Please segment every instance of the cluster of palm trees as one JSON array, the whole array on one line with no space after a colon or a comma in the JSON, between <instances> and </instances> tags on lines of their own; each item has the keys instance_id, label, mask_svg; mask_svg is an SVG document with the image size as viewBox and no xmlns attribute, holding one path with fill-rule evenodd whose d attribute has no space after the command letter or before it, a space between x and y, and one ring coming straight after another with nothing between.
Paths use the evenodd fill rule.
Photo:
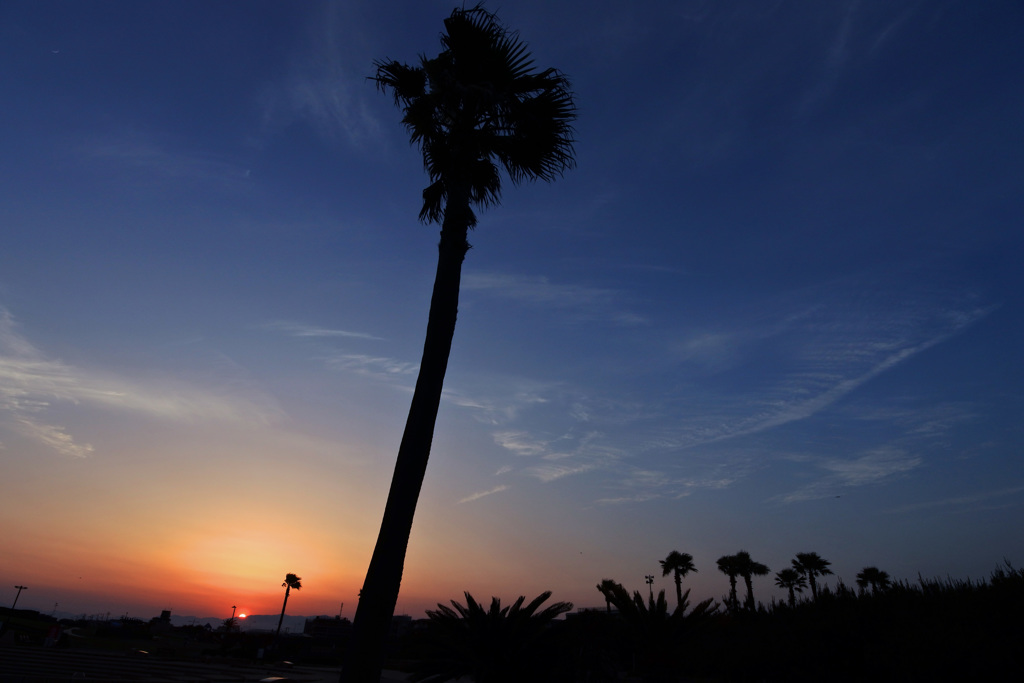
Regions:
<instances>
[{"instance_id":1,"label":"cluster of palm trees","mask_svg":"<svg viewBox=\"0 0 1024 683\"><path fill-rule=\"evenodd\" d=\"M791 606L796 604L797 595L809 587L812 599L817 601L819 592L818 577L834 574L830 568L831 562L823 558L817 552L802 552L796 554L790 566L777 572L774 577L775 585L788 591L788 601ZM738 610L741 606L737 594L738 579L742 578L746 588L746 595L742 605L744 609L756 610L753 588L753 577L768 575L771 571L768 566L753 559L748 551L741 550L734 554L721 556L716 562L717 568L730 579L730 591L724 602L729 609ZM698 572L691 554L672 550L665 559L659 561L665 576L672 575L676 590L677 606L684 602L682 579L691 572ZM869 587L874 594L883 591L891 585L889 574L871 565L862 569L856 576L856 581L862 595ZM612 603L608 596L613 594L615 582L605 578L596 588L605 596L609 611Z\"/></svg>"}]
</instances>

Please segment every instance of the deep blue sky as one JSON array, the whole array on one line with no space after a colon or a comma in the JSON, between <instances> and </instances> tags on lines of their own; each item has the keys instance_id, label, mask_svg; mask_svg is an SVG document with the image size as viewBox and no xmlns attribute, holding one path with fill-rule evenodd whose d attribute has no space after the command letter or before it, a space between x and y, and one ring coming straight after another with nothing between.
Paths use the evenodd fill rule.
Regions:
<instances>
[{"instance_id":1,"label":"deep blue sky","mask_svg":"<svg viewBox=\"0 0 1024 683\"><path fill-rule=\"evenodd\" d=\"M582 606L601 603L593 584L610 577L637 589L671 549L695 555L694 597L722 596L728 587L713 561L742 548L777 571L802 550L823 554L847 583L867 564L902 578L937 575L983 577L1004 558L1024 564L1022 428L1024 145L1024 7L1006 1L722 2L522 2L492 8L530 44L539 67L556 66L572 78L579 108L576 169L552 185L505 186L502 205L482 213L465 266L460 320L399 609L414 612L463 592L509 597L549 590ZM356 598L375 535L420 353L435 259L436 228L416 222L425 177L391 100L367 82L375 59L433 56L450 2L17 2L0 8L0 460L2 468L0 579L38 585L21 599L86 611L215 605L226 592L277 601L277 575L292 571L306 578L296 612L327 612ZM121 591L99 588L110 575Z\"/></svg>"}]
</instances>

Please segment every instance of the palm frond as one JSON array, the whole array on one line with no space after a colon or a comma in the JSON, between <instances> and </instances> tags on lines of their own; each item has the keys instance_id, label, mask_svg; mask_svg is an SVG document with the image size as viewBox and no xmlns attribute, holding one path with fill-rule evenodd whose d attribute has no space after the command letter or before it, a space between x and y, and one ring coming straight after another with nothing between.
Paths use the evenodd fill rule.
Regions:
<instances>
[{"instance_id":1,"label":"palm frond","mask_svg":"<svg viewBox=\"0 0 1024 683\"><path fill-rule=\"evenodd\" d=\"M501 185L500 166L515 185L525 180L553 180L575 165L573 130L576 109L568 78L556 69L535 70L534 61L518 33L505 29L493 14L479 5L455 10L445 21L445 31L441 36L442 53L431 59L421 58L418 68L390 60L376 62L377 74L372 78L381 90L390 91L403 111L402 121L410 135L411 143L420 147L431 184L424 192L420 219L427 222L440 222L450 202L457 200L484 207L500 202ZM463 217L473 226L475 218L471 211ZM465 192L453 192L453 186L465 187Z\"/></svg>"}]
</instances>

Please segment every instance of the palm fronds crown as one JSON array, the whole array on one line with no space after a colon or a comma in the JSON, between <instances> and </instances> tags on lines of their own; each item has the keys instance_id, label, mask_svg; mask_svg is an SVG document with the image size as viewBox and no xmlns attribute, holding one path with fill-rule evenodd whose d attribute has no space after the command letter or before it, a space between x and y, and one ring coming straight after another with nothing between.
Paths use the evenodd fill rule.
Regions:
<instances>
[{"instance_id":1,"label":"palm fronds crown","mask_svg":"<svg viewBox=\"0 0 1024 683\"><path fill-rule=\"evenodd\" d=\"M576 110L568 79L556 69L535 70L533 59L517 35L500 24L494 15L478 5L469 9L456 8L445 21L445 31L441 36L443 51L431 60L421 56L419 67L391 60L376 61L377 73L372 78L381 90L392 92L414 144L419 145L431 183L424 191L420 219L434 223L444 217L449 198L455 193L472 204L484 206L499 202L501 186L499 164L515 184L527 179L551 180L575 165L572 128ZM464 218L471 227L476 222L471 210Z\"/></svg>"}]
</instances>

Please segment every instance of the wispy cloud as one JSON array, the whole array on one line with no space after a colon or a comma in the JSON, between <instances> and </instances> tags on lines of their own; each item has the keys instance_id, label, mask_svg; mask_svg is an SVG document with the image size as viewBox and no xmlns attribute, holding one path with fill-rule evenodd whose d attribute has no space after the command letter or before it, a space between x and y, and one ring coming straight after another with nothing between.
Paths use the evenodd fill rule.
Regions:
<instances>
[{"instance_id":1,"label":"wispy cloud","mask_svg":"<svg viewBox=\"0 0 1024 683\"><path fill-rule=\"evenodd\" d=\"M938 508L960 508L972 506L978 503L983 503L991 500L1016 496L1024 492L1024 486L1016 486L997 490L946 498L901 506L888 511L894 513L901 513Z\"/></svg>"},{"instance_id":2,"label":"wispy cloud","mask_svg":"<svg viewBox=\"0 0 1024 683\"><path fill-rule=\"evenodd\" d=\"M367 333L325 328L311 325L286 321L275 321L264 324L263 328L281 332L290 336L301 338L347 338L373 340L381 340L381 338Z\"/></svg>"},{"instance_id":3,"label":"wispy cloud","mask_svg":"<svg viewBox=\"0 0 1024 683\"><path fill-rule=\"evenodd\" d=\"M630 379L611 376L603 388L586 381L550 383L532 395L544 399L530 405L513 402L500 381L491 381L465 405L492 419L494 443L516 459L509 464L521 473L549 483L582 472L602 471L611 477L602 504L684 496L701 489L725 488L793 449L777 444L780 427L825 414L832 419L862 424L860 431L877 442L854 453L816 460L805 468L815 482L784 496L787 502L831 495L837 490L879 483L913 472L923 464L922 454L978 411L977 406L936 404L927 397L904 393L863 401L849 401L869 384L968 329L998 309L972 292L932 287L934 280L914 272L888 275L867 274L789 294L739 312L720 312L717 323L683 333L667 355L648 354L652 366L633 385ZM679 469L649 466L676 458ZM503 412L495 409L506 402L517 407Z\"/></svg>"},{"instance_id":4,"label":"wispy cloud","mask_svg":"<svg viewBox=\"0 0 1024 683\"><path fill-rule=\"evenodd\" d=\"M472 378L464 378L456 385L454 380L444 390L442 398L449 403L468 409L477 420L484 424L496 426L509 424L531 408L542 407L554 399L558 392L558 387L556 383L489 375L477 375Z\"/></svg>"},{"instance_id":5,"label":"wispy cloud","mask_svg":"<svg viewBox=\"0 0 1024 683\"><path fill-rule=\"evenodd\" d=\"M620 325L637 325L645 322L644 317L626 310L624 293L611 289L588 287L583 285L554 283L544 276L530 276L490 273L471 272L464 275L462 282L463 290L516 301L523 304L566 312L574 322L599 320Z\"/></svg>"},{"instance_id":6,"label":"wispy cloud","mask_svg":"<svg viewBox=\"0 0 1024 683\"><path fill-rule=\"evenodd\" d=\"M549 483L564 477L588 472L596 468L598 464L591 462L584 462L575 464L567 464L545 463L524 468L523 474L537 479L544 483Z\"/></svg>"},{"instance_id":7,"label":"wispy cloud","mask_svg":"<svg viewBox=\"0 0 1024 683\"><path fill-rule=\"evenodd\" d=\"M142 382L73 366L47 357L19 332L17 324L7 309L0 308L0 415L6 415L14 429L67 455L82 457L93 450L92 445L79 443L63 428L46 419L58 403L74 406L89 406L143 413L173 421L229 421L247 424L266 424L281 418L283 414L274 401L256 391L247 391L245 396L212 392L169 379L155 379L150 382Z\"/></svg>"},{"instance_id":8,"label":"wispy cloud","mask_svg":"<svg viewBox=\"0 0 1024 683\"><path fill-rule=\"evenodd\" d=\"M78 149L80 154L94 160L102 161L131 170L134 182L143 183L163 180L196 184L228 190L239 190L245 187L250 175L250 169L201 151L175 150L145 134L128 132L116 137L99 138L80 145Z\"/></svg>"},{"instance_id":9,"label":"wispy cloud","mask_svg":"<svg viewBox=\"0 0 1024 683\"><path fill-rule=\"evenodd\" d=\"M611 445L603 434L593 431L577 434L569 432L553 438L539 438L517 431L501 431L493 434L496 444L518 457L528 457L536 461L520 469L521 474L549 483L565 477L608 468L623 459L625 454Z\"/></svg>"},{"instance_id":10,"label":"wispy cloud","mask_svg":"<svg viewBox=\"0 0 1024 683\"><path fill-rule=\"evenodd\" d=\"M502 431L493 433L493 437L496 443L503 448L519 456L532 456L541 455L547 452L548 443L531 437L527 434L523 432L511 431Z\"/></svg>"},{"instance_id":11,"label":"wispy cloud","mask_svg":"<svg viewBox=\"0 0 1024 683\"><path fill-rule=\"evenodd\" d=\"M886 447L867 452L855 458L809 458L810 463L820 476L812 483L790 493L775 497L773 500L784 503L791 503L819 499L839 495L851 488L878 484L909 472L920 466L923 462L921 457L893 447Z\"/></svg>"},{"instance_id":12,"label":"wispy cloud","mask_svg":"<svg viewBox=\"0 0 1024 683\"><path fill-rule=\"evenodd\" d=\"M979 303L971 296L946 295L911 291L895 294L886 287L877 286L872 293L870 282L851 282L834 291L814 291L804 294L830 301L827 307L796 302L797 315L780 311L776 322L770 319L712 333L702 331L699 342L685 345L677 356L684 365L699 357L702 375L694 376L695 404L687 402L676 408L685 414L678 427L662 435L661 447L688 448L756 434L813 416L827 409L881 375L944 342L990 315L999 306ZM759 363L751 375L750 358L771 360ZM717 356L713 347L718 339L724 347ZM854 297L845 287L858 288Z\"/></svg>"},{"instance_id":13,"label":"wispy cloud","mask_svg":"<svg viewBox=\"0 0 1024 683\"><path fill-rule=\"evenodd\" d=\"M334 369L348 371L363 375L380 379L414 375L418 370L418 364L382 356L373 356L365 354L339 354L334 356L323 358L327 365Z\"/></svg>"},{"instance_id":14,"label":"wispy cloud","mask_svg":"<svg viewBox=\"0 0 1024 683\"><path fill-rule=\"evenodd\" d=\"M711 469L719 471L693 477L674 475L664 471L645 469L641 467L631 467L622 472L612 487L621 493L618 495L600 498L594 502L599 505L611 505L644 502L660 499L679 499L690 495L696 491L704 489L717 490L728 488L747 473L744 467L725 467L715 466Z\"/></svg>"},{"instance_id":15,"label":"wispy cloud","mask_svg":"<svg viewBox=\"0 0 1024 683\"><path fill-rule=\"evenodd\" d=\"M358 10L347 3L327 3L314 12L308 30L308 40L303 42L303 51L294 55L287 74L282 80L268 85L263 96L264 125L271 129L283 127L296 120L303 121L328 140L363 146L380 137L380 126L366 98L373 90L367 87L365 69L370 59L351 48L362 43L360 32L353 30L357 26L366 27L366 22L352 20L347 14Z\"/></svg>"},{"instance_id":16,"label":"wispy cloud","mask_svg":"<svg viewBox=\"0 0 1024 683\"><path fill-rule=\"evenodd\" d=\"M41 423L21 414L14 419L15 429L22 434L41 443L57 452L70 457L84 458L94 451L94 447L90 444L76 442L62 426Z\"/></svg>"},{"instance_id":17,"label":"wispy cloud","mask_svg":"<svg viewBox=\"0 0 1024 683\"><path fill-rule=\"evenodd\" d=\"M490 495L504 491L510 488L508 485L499 485L490 489L472 494L457 501L457 504L462 504L475 501Z\"/></svg>"}]
</instances>

